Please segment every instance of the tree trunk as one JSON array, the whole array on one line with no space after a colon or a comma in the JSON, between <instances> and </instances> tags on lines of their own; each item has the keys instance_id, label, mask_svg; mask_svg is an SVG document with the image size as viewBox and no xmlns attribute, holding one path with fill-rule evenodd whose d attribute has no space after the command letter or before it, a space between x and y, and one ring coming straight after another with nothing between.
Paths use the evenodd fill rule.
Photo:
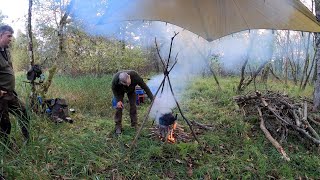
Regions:
<instances>
[{"instance_id":1,"label":"tree trunk","mask_svg":"<svg viewBox=\"0 0 320 180\"><path fill-rule=\"evenodd\" d=\"M56 63L59 64L63 64L64 61L67 56L66 50L65 47L65 35L64 30L67 24L67 19L71 12L70 12L73 6L74 2L74 0L71 0L67 6L66 10L63 15L59 22L58 29L58 50L56 56Z\"/></svg>"},{"instance_id":2,"label":"tree trunk","mask_svg":"<svg viewBox=\"0 0 320 180\"><path fill-rule=\"evenodd\" d=\"M315 33L315 37L316 55L315 53L317 65L316 66L317 72L316 76L316 80L314 88L313 106L313 110L316 111L318 111L320 106L320 60L319 62L320 56L320 33ZM315 7L316 17L319 21L320 17L320 0L316 0L315 3Z\"/></svg>"},{"instance_id":3,"label":"tree trunk","mask_svg":"<svg viewBox=\"0 0 320 180\"><path fill-rule=\"evenodd\" d=\"M35 65L34 64L34 57L33 48L32 31L32 27L31 23L32 15L32 9L33 1L31 0L29 0L28 18L28 27L27 25L28 29L28 48L29 58L31 66Z\"/></svg>"},{"instance_id":4,"label":"tree trunk","mask_svg":"<svg viewBox=\"0 0 320 180\"><path fill-rule=\"evenodd\" d=\"M312 59L311 66L309 72L307 72L306 78L303 84L301 89L304 90L305 90L307 84L311 75L313 69L317 69L313 67L316 65L315 59L317 51L315 49L315 52L313 56L313 61ZM313 81L313 80L314 79L310 80Z\"/></svg>"},{"instance_id":5,"label":"tree trunk","mask_svg":"<svg viewBox=\"0 0 320 180\"><path fill-rule=\"evenodd\" d=\"M308 74L307 71L309 67L310 61L309 47L311 35L310 31L308 34L307 46L306 51L306 56L303 70L301 79L300 84L300 88L301 90L303 85L304 79L305 78L306 78Z\"/></svg>"},{"instance_id":6,"label":"tree trunk","mask_svg":"<svg viewBox=\"0 0 320 180\"><path fill-rule=\"evenodd\" d=\"M285 71L285 73L284 71L285 75L285 85L288 85L288 60L289 56L288 52L289 40L289 36L290 32L288 29L287 34L287 43L286 47L287 45L286 51L286 55L284 64L285 68L284 67Z\"/></svg>"},{"instance_id":7,"label":"tree trunk","mask_svg":"<svg viewBox=\"0 0 320 180\"><path fill-rule=\"evenodd\" d=\"M29 0L28 17L27 25L28 41L28 53L30 64L31 69L34 65L34 58L33 47L32 30L32 26L31 22L32 16L32 9L33 1L31 0ZM36 103L36 97L37 99L36 91L36 87L34 80L33 80L29 83L31 83L31 88L30 103L31 109L36 112L38 111L38 107Z\"/></svg>"},{"instance_id":8,"label":"tree trunk","mask_svg":"<svg viewBox=\"0 0 320 180\"><path fill-rule=\"evenodd\" d=\"M262 71L261 77L261 81L266 84L268 80L270 69L271 64L267 64L269 65L266 65L264 69Z\"/></svg>"}]
</instances>

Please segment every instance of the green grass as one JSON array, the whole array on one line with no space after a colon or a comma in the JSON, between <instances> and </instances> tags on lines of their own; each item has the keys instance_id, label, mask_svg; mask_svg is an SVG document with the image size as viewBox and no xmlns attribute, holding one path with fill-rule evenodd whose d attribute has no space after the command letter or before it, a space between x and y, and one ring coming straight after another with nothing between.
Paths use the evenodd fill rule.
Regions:
<instances>
[{"instance_id":1,"label":"green grass","mask_svg":"<svg viewBox=\"0 0 320 180\"><path fill-rule=\"evenodd\" d=\"M74 78L63 76L56 76L48 93L47 97L59 97L67 99L70 107L76 108L76 113L71 115L75 120L74 124L65 123L55 124L44 117L33 116L31 124L32 140L29 144L23 145L19 128L14 118L11 137L16 139L18 149L10 150L0 145L0 172L8 179L129 179L273 179L296 179L300 177L305 178L320 179L320 164L319 147L307 147L294 137L289 137L290 141L283 146L291 159L289 163L282 159L276 149L266 139L261 131L256 117L249 117L245 118L238 112L237 107L231 98L236 95L234 90L237 86L238 78L230 78L220 79L222 90L219 90L213 78L200 78L193 81L186 91L180 104L184 114L189 120L195 120L204 124L211 124L215 127L214 131L206 131L198 135L200 142L180 142L173 144L164 143L149 137L150 131L145 127L137 141L137 146L132 151L128 148L135 136L135 130L130 127L128 112L124 110L124 133L116 139L112 133L114 127L113 118L114 111L111 107L111 76L107 75L102 77L86 76ZM267 88L294 96L301 96L312 97L312 86L303 92L293 85L286 86L279 83L270 82ZM30 89L22 83L24 76L17 76L17 90L25 101ZM138 107L139 121L143 120L150 102ZM190 130L181 118L179 122L186 132ZM265 85L257 83L257 90L265 91ZM152 127L152 122L148 121L146 127ZM254 91L254 87L250 86L247 91Z\"/></svg>"}]
</instances>

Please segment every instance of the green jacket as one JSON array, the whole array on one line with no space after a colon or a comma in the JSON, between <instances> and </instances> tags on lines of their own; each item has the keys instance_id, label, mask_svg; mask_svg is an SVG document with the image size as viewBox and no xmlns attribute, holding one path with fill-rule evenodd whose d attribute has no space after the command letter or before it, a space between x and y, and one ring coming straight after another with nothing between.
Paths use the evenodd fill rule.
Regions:
<instances>
[{"instance_id":1,"label":"green jacket","mask_svg":"<svg viewBox=\"0 0 320 180\"><path fill-rule=\"evenodd\" d=\"M123 99L125 93L132 92L136 91L135 90L135 87L138 85L144 90L152 102L153 98L153 95L150 90L149 88L143 80L138 74L136 71L130 70L123 70L125 71L120 71L115 74L112 81L112 90L117 102ZM122 85L119 80L119 75L121 72L125 72L129 74L131 78L131 84L128 86Z\"/></svg>"},{"instance_id":2,"label":"green jacket","mask_svg":"<svg viewBox=\"0 0 320 180\"><path fill-rule=\"evenodd\" d=\"M0 48L0 89L10 91L14 91L15 87L15 77L10 54L5 48Z\"/></svg>"}]
</instances>

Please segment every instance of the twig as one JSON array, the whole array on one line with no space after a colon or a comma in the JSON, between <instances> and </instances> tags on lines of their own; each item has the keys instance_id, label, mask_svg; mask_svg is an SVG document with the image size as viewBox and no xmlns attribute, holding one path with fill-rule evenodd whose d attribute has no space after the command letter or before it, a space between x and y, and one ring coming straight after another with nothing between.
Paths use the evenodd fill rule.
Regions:
<instances>
[{"instance_id":1,"label":"twig","mask_svg":"<svg viewBox=\"0 0 320 180\"><path fill-rule=\"evenodd\" d=\"M319 126L320 126L320 122L316 121L313 119L309 117L308 118L309 120L315 124Z\"/></svg>"},{"instance_id":2,"label":"twig","mask_svg":"<svg viewBox=\"0 0 320 180\"><path fill-rule=\"evenodd\" d=\"M298 117L297 112L299 112L299 111L295 109L291 111L293 112L292 113L296 122L296 124L299 128L300 127L302 123L301 122L299 116Z\"/></svg>"},{"instance_id":3,"label":"twig","mask_svg":"<svg viewBox=\"0 0 320 180\"><path fill-rule=\"evenodd\" d=\"M210 127L206 125L200 123L193 120L192 119L191 123L200 127L204 129L213 131L215 129L212 127Z\"/></svg>"},{"instance_id":4,"label":"twig","mask_svg":"<svg viewBox=\"0 0 320 180\"><path fill-rule=\"evenodd\" d=\"M163 70L165 70L164 67L165 69L165 64L161 56L160 55L160 51L157 44L156 37L155 39L155 43L157 52L161 62L163 65Z\"/></svg>"}]
</instances>

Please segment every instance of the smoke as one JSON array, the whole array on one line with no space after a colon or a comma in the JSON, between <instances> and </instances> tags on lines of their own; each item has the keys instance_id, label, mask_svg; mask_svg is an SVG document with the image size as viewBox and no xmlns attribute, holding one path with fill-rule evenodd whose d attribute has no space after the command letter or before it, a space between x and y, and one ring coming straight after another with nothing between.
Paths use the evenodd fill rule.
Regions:
<instances>
[{"instance_id":1,"label":"smoke","mask_svg":"<svg viewBox=\"0 0 320 180\"><path fill-rule=\"evenodd\" d=\"M208 69L209 61L212 55L217 54L220 56L219 61L225 70L239 72L241 66L246 58L250 59L250 63L258 66L264 62L271 60L273 53L273 48L274 36L271 31L264 30L248 31L242 32L210 43L198 37L191 33L173 25L168 25L162 29L162 35L167 38L163 37L161 42L161 55L163 59L167 58L169 54L171 38L175 32L179 32L173 42L172 53L170 62L173 62L176 55L178 53L177 64L169 75L175 97L174 98L168 83L164 84L163 92L160 91L156 98L149 117L157 119L161 116L161 115L172 111L176 106L175 98L178 102L182 100L182 96L185 89L194 78L202 74L206 70ZM151 80L147 83L154 93L158 88L164 77L163 75L158 75L151 78Z\"/></svg>"},{"instance_id":2,"label":"smoke","mask_svg":"<svg viewBox=\"0 0 320 180\"><path fill-rule=\"evenodd\" d=\"M213 43L213 53L219 55L219 59L224 69L229 72L238 73L240 68L246 59L249 59L249 64L258 66L264 62L272 59L273 53L275 37L271 30L252 30L250 31L246 31L234 34L235 35L225 37Z\"/></svg>"},{"instance_id":3,"label":"smoke","mask_svg":"<svg viewBox=\"0 0 320 180\"><path fill-rule=\"evenodd\" d=\"M154 42L146 44L146 39L152 39L156 38L162 59L166 62L168 62L171 40L175 33L179 33L175 38L173 42L169 66L168 70L176 60L177 62L169 75L172 88L172 92L166 78L164 86L160 89L150 113L150 117L157 120L161 115L172 111L176 106L176 101L181 102L183 93L192 80L206 70L207 70L213 55L218 55L220 64L227 70L237 71L242 65L246 58L252 59L252 62L258 64L271 59L273 51L272 45L274 40L273 31L261 30L240 32L233 35L225 37L210 43L190 32L174 25L169 24L162 22L153 22L147 23L142 21L130 22L112 22L101 24L102 18L108 18L108 14L118 13L117 9L133 10L137 8L125 7L126 3L116 3L120 1L82 1L78 0L76 10L73 14L75 19L81 19L85 29L92 35L109 36L122 40L127 37L126 42L134 45L151 46L155 46ZM146 83L154 94L158 88L164 77L162 73L153 77ZM103 3L103 8L100 7Z\"/></svg>"}]
</instances>

